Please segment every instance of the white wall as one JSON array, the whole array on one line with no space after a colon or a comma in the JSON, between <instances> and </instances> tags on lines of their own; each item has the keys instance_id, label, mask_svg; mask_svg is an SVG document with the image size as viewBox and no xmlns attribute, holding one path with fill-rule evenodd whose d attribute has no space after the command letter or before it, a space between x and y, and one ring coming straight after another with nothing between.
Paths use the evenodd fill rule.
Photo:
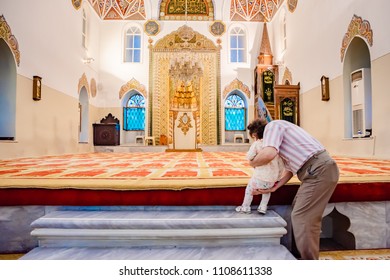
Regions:
<instances>
[{"instance_id":1,"label":"white wall","mask_svg":"<svg viewBox=\"0 0 390 280\"><path fill-rule=\"evenodd\" d=\"M31 78L35 75L41 76L43 84L71 96L77 97L78 81L85 71L88 78L96 77L97 73L81 62L85 56L85 52L81 45L82 13L82 9L75 10L69 1L37 0L33 1L17 0L2 0L0 7L0 14L3 14L10 27L13 34L17 39L21 56L20 61L20 65L17 70L18 74ZM93 42L98 36L98 26L96 21L91 17L92 21L90 24L92 39L91 44L93 48L97 49L98 44Z\"/></svg>"},{"instance_id":2,"label":"white wall","mask_svg":"<svg viewBox=\"0 0 390 280\"><path fill-rule=\"evenodd\" d=\"M390 18L387 12L390 8L390 1L384 0L377 0L369 3L364 0L328 0L324 1L300 0L294 13L290 13L286 8L287 22L287 42L288 46L284 58L285 65L289 68L293 75L293 80L301 83L301 92L305 92L319 85L319 82L322 75L326 75L331 79L342 75L343 65L341 61L340 54L343 38L348 29L349 24L355 14L365 20L369 21L374 32L374 45L370 47L371 59L374 60L390 52L390 38L386 26L390 26ZM280 12L271 23L276 33ZM276 55L277 50L273 49Z\"/></svg>"}]
</instances>

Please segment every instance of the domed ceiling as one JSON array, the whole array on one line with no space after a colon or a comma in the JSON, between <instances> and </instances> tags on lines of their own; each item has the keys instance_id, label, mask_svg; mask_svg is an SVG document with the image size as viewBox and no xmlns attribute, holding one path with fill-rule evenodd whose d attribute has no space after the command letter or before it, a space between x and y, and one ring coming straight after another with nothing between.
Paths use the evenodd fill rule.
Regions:
<instances>
[{"instance_id":1,"label":"domed ceiling","mask_svg":"<svg viewBox=\"0 0 390 280\"><path fill-rule=\"evenodd\" d=\"M183 20L184 12L188 20L214 20L214 11L213 2L222 0L161 0L159 10L161 19L170 20ZM104 20L144 20L151 17L146 14L144 0L87 0L91 5L100 18ZM273 17L283 2L285 0L231 0L230 5L230 20L235 21L251 21L260 22L271 21ZM290 6L292 1L296 5L297 1L288 0ZM184 7L187 7L186 12Z\"/></svg>"}]
</instances>

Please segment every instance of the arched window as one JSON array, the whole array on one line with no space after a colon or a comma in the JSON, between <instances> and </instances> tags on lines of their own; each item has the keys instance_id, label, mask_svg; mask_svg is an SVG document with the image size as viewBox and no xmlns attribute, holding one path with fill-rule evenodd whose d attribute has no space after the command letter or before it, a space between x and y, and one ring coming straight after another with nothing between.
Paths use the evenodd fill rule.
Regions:
<instances>
[{"instance_id":1,"label":"arched window","mask_svg":"<svg viewBox=\"0 0 390 280\"><path fill-rule=\"evenodd\" d=\"M239 63L246 62L246 37L245 33L243 29L239 27L234 27L230 32L230 62L233 63Z\"/></svg>"},{"instance_id":2,"label":"arched window","mask_svg":"<svg viewBox=\"0 0 390 280\"><path fill-rule=\"evenodd\" d=\"M140 130L144 130L145 128L145 100L144 98L141 94L137 93L130 97L126 105L126 107L124 107L124 130L131 131Z\"/></svg>"},{"instance_id":3,"label":"arched window","mask_svg":"<svg viewBox=\"0 0 390 280\"><path fill-rule=\"evenodd\" d=\"M224 106L225 110L225 130L230 131L244 131L246 128L246 111L244 99L240 95L236 93L232 93L226 98Z\"/></svg>"},{"instance_id":4,"label":"arched window","mask_svg":"<svg viewBox=\"0 0 390 280\"><path fill-rule=\"evenodd\" d=\"M141 30L137 27L135 26L131 26L133 27L128 28L125 34L124 58L124 62L137 62L137 63L141 62Z\"/></svg>"}]
</instances>

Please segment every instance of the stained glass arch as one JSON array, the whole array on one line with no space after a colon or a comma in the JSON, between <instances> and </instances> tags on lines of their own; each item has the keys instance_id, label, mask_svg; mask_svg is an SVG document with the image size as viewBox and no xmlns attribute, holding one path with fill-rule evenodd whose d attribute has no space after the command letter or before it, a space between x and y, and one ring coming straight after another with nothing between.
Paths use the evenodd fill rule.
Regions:
<instances>
[{"instance_id":1,"label":"stained glass arch","mask_svg":"<svg viewBox=\"0 0 390 280\"><path fill-rule=\"evenodd\" d=\"M246 131L246 107L247 107L245 99L243 95L236 91L229 94L225 100L224 106L225 112L225 131Z\"/></svg>"},{"instance_id":2,"label":"stained glass arch","mask_svg":"<svg viewBox=\"0 0 390 280\"><path fill-rule=\"evenodd\" d=\"M129 131L140 131L145 130L145 100L144 96L137 92L131 95L127 101L126 105L123 109L123 116L124 130Z\"/></svg>"}]
</instances>

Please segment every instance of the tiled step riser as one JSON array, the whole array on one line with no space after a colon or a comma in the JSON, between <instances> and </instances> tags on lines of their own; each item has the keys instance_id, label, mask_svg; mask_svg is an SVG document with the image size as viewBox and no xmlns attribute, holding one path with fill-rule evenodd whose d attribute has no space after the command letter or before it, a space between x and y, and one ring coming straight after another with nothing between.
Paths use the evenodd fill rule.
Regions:
<instances>
[{"instance_id":1,"label":"tiled step riser","mask_svg":"<svg viewBox=\"0 0 390 280\"><path fill-rule=\"evenodd\" d=\"M287 231L283 228L260 228L256 229L252 228L234 228L225 230L215 229L159 230L134 230L74 229L36 229L31 233L38 238L40 246L52 247L65 246L88 247L113 247L122 246L126 247L143 246L205 246L228 245L269 244L280 244L280 239Z\"/></svg>"},{"instance_id":2,"label":"tiled step riser","mask_svg":"<svg viewBox=\"0 0 390 280\"><path fill-rule=\"evenodd\" d=\"M42 218L32 223L32 228L52 228L75 229L156 229L217 229L242 228L258 228L263 226L263 223L255 219L228 219L178 219L141 219L100 219L96 220L84 219L86 220L76 219L73 220L69 219L65 220L61 219L46 219ZM281 225L280 220L276 218L269 218L267 221L267 227L280 227ZM242 216L250 216L244 214Z\"/></svg>"},{"instance_id":3,"label":"tiled step riser","mask_svg":"<svg viewBox=\"0 0 390 280\"><path fill-rule=\"evenodd\" d=\"M80 247L104 247L163 246L212 246L221 245L230 246L240 244L280 244L281 237L286 234L286 223L278 214L271 210L264 217L255 212L249 215L236 213L234 209L227 211L203 210L196 211L183 209L174 211L73 211L54 211L37 220L32 223L33 230L31 234L37 238L40 246L51 247L75 246Z\"/></svg>"}]
</instances>

